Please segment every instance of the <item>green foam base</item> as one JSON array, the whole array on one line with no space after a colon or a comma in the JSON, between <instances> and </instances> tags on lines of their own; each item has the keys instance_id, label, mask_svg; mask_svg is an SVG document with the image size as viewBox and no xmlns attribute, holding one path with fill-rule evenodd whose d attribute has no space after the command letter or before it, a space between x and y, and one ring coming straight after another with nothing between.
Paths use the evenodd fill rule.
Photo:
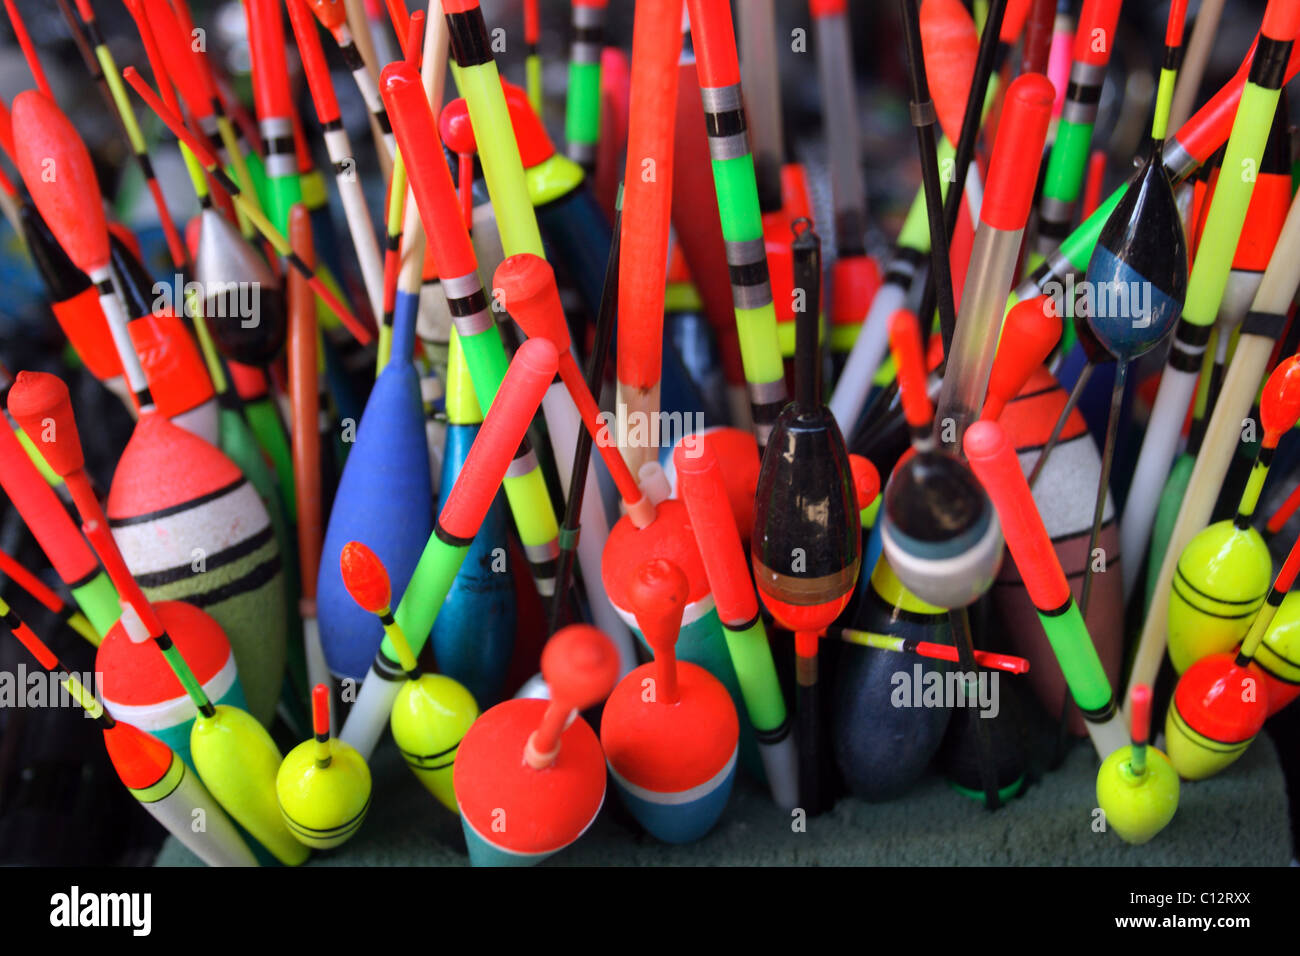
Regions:
<instances>
[{"instance_id":1,"label":"green foam base","mask_svg":"<svg viewBox=\"0 0 1300 956\"><path fill-rule=\"evenodd\" d=\"M1054 865L1088 866L1287 865L1291 859L1285 784L1272 741L1262 734L1238 762L1212 780L1183 784L1178 812L1171 824L1144 847L1130 847L1114 834L1092 831L1097 760L1086 742L1075 744L1063 764L995 813L956 793L937 775L927 776L902 799L876 805L845 797L829 813L807 820L806 833L793 832L790 818L750 778L738 777L729 805L717 827L699 843L670 847L621 823L610 804L618 799L611 789L599 820L580 841L539 865L778 866L802 865L1001 866ZM374 796L369 818L357 836L337 850L315 854L308 865L339 866L468 865L458 819L435 802L402 763L390 740L385 739L372 761ZM161 866L201 865L189 851L169 837L156 862Z\"/></svg>"}]
</instances>

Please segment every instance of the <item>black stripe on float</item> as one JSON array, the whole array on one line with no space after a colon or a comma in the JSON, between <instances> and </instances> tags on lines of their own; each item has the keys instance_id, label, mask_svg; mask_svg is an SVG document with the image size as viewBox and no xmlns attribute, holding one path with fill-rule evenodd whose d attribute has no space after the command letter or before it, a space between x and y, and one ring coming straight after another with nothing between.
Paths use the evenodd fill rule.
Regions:
<instances>
[{"instance_id":1,"label":"black stripe on float","mask_svg":"<svg viewBox=\"0 0 1300 956\"><path fill-rule=\"evenodd\" d=\"M1162 69L1174 71L1178 71L1181 67L1185 51L1185 46L1180 44L1178 47L1166 47L1162 63Z\"/></svg>"},{"instance_id":2,"label":"black stripe on float","mask_svg":"<svg viewBox=\"0 0 1300 956\"><path fill-rule=\"evenodd\" d=\"M434 533L441 541L453 547L463 548L469 546L473 538L462 538L452 534L444 529L439 522L435 522Z\"/></svg>"},{"instance_id":3,"label":"black stripe on float","mask_svg":"<svg viewBox=\"0 0 1300 956\"><path fill-rule=\"evenodd\" d=\"M387 135L392 133L392 128L390 119L386 110L381 109L373 114L378 123L382 134Z\"/></svg>"},{"instance_id":4,"label":"black stripe on float","mask_svg":"<svg viewBox=\"0 0 1300 956\"><path fill-rule=\"evenodd\" d=\"M745 132L747 128L744 109L738 109L714 113L706 113L706 127L708 136L716 138L733 136Z\"/></svg>"},{"instance_id":5,"label":"black stripe on float","mask_svg":"<svg viewBox=\"0 0 1300 956\"><path fill-rule=\"evenodd\" d=\"M268 138L264 137L263 142L265 154L269 157L275 155L295 153L295 149L292 137L272 137Z\"/></svg>"},{"instance_id":6,"label":"black stripe on float","mask_svg":"<svg viewBox=\"0 0 1300 956\"><path fill-rule=\"evenodd\" d=\"M23 624L11 607L6 614L0 619L10 631L17 631Z\"/></svg>"},{"instance_id":7,"label":"black stripe on float","mask_svg":"<svg viewBox=\"0 0 1300 956\"><path fill-rule=\"evenodd\" d=\"M1082 84L1072 81L1067 86L1066 100L1076 103L1087 105L1099 103L1102 85Z\"/></svg>"},{"instance_id":8,"label":"black stripe on float","mask_svg":"<svg viewBox=\"0 0 1300 956\"><path fill-rule=\"evenodd\" d=\"M242 476L234 481L202 496L155 511L133 516L108 520L110 528L125 527L148 522L173 515L202 505L221 497L235 490L246 483L247 479Z\"/></svg>"},{"instance_id":9,"label":"black stripe on float","mask_svg":"<svg viewBox=\"0 0 1300 956\"><path fill-rule=\"evenodd\" d=\"M547 579L556 577L557 560L552 558L542 561L528 561L529 565L535 577Z\"/></svg>"},{"instance_id":10,"label":"black stripe on float","mask_svg":"<svg viewBox=\"0 0 1300 956\"><path fill-rule=\"evenodd\" d=\"M1073 596L1069 595L1063 604L1053 609L1038 609L1038 613L1047 617L1056 617L1065 614L1069 609L1073 603Z\"/></svg>"},{"instance_id":11,"label":"black stripe on float","mask_svg":"<svg viewBox=\"0 0 1300 956\"><path fill-rule=\"evenodd\" d=\"M95 283L96 290L100 296L111 296L115 294L115 287L111 277L107 277Z\"/></svg>"},{"instance_id":12,"label":"black stripe on float","mask_svg":"<svg viewBox=\"0 0 1300 956\"><path fill-rule=\"evenodd\" d=\"M327 133L337 131L345 128L340 117L321 124L322 131Z\"/></svg>"},{"instance_id":13,"label":"black stripe on float","mask_svg":"<svg viewBox=\"0 0 1300 956\"><path fill-rule=\"evenodd\" d=\"M1101 723L1110 719L1117 712L1116 703L1112 695L1103 707L1095 710L1085 710L1080 707L1080 712L1084 719L1092 723Z\"/></svg>"},{"instance_id":14,"label":"black stripe on float","mask_svg":"<svg viewBox=\"0 0 1300 956\"><path fill-rule=\"evenodd\" d=\"M401 240L402 237L400 231L396 233L387 233L385 237L385 249L389 252L397 252L400 250Z\"/></svg>"},{"instance_id":15,"label":"black stripe on float","mask_svg":"<svg viewBox=\"0 0 1300 956\"><path fill-rule=\"evenodd\" d=\"M382 645L371 665L373 674L383 680L390 682L398 682L407 679L406 673L397 662L392 661L383 650Z\"/></svg>"},{"instance_id":16,"label":"black stripe on float","mask_svg":"<svg viewBox=\"0 0 1300 956\"><path fill-rule=\"evenodd\" d=\"M586 44L599 44L603 42L604 30L602 26L573 26L571 32L571 45Z\"/></svg>"},{"instance_id":17,"label":"black stripe on float","mask_svg":"<svg viewBox=\"0 0 1300 956\"><path fill-rule=\"evenodd\" d=\"M1188 581L1181 571L1181 567L1176 567L1176 580L1183 582L1191 591L1200 596L1220 604L1246 606L1255 604L1261 600L1261 598L1251 598L1243 600L1230 600L1217 597L1204 592Z\"/></svg>"},{"instance_id":18,"label":"black stripe on float","mask_svg":"<svg viewBox=\"0 0 1300 956\"><path fill-rule=\"evenodd\" d=\"M787 719L777 727L767 730L760 730L754 727L754 737L757 744L764 745L773 745L781 742L789 736L792 725L792 719L787 714Z\"/></svg>"},{"instance_id":19,"label":"black stripe on float","mask_svg":"<svg viewBox=\"0 0 1300 956\"><path fill-rule=\"evenodd\" d=\"M146 181L156 179L155 173L149 155L143 152L136 155L137 162Z\"/></svg>"},{"instance_id":20,"label":"black stripe on float","mask_svg":"<svg viewBox=\"0 0 1300 956\"><path fill-rule=\"evenodd\" d=\"M764 422L774 421L784 407L788 403L784 399L776 402L760 403L750 402L751 408L751 414L755 417L755 421Z\"/></svg>"},{"instance_id":21,"label":"black stripe on float","mask_svg":"<svg viewBox=\"0 0 1300 956\"><path fill-rule=\"evenodd\" d=\"M101 573L102 569L97 562L94 567L87 574L82 577L70 582L66 581L64 583L70 590L74 590L90 583L95 577Z\"/></svg>"},{"instance_id":22,"label":"black stripe on float","mask_svg":"<svg viewBox=\"0 0 1300 956\"><path fill-rule=\"evenodd\" d=\"M1286 316L1273 313L1250 311L1244 319L1240 330L1242 335L1250 334L1264 336L1274 340L1280 337L1285 327L1286 321Z\"/></svg>"},{"instance_id":23,"label":"black stripe on float","mask_svg":"<svg viewBox=\"0 0 1300 956\"><path fill-rule=\"evenodd\" d=\"M731 285L748 287L762 285L770 281L767 262L765 257L752 262L739 264L728 264L728 268Z\"/></svg>"},{"instance_id":24,"label":"black stripe on float","mask_svg":"<svg viewBox=\"0 0 1300 956\"><path fill-rule=\"evenodd\" d=\"M191 563L160 571L133 575L134 579L141 587L150 588L160 587L203 574L241 559L263 547L274 538L274 531L269 523L262 531L245 540L205 558L203 571L194 571Z\"/></svg>"},{"instance_id":25,"label":"black stripe on float","mask_svg":"<svg viewBox=\"0 0 1300 956\"><path fill-rule=\"evenodd\" d=\"M245 576L213 590L190 593L178 598L199 608L205 608L256 590L275 578L281 572L281 561L278 555L252 570Z\"/></svg>"},{"instance_id":26,"label":"black stripe on float","mask_svg":"<svg viewBox=\"0 0 1300 956\"><path fill-rule=\"evenodd\" d=\"M339 50L345 66L351 72L366 68L364 62L354 42L350 42L345 45L340 45Z\"/></svg>"},{"instance_id":27,"label":"black stripe on float","mask_svg":"<svg viewBox=\"0 0 1300 956\"><path fill-rule=\"evenodd\" d=\"M481 7L477 5L473 9L462 12L445 14L450 37L451 53L458 66L462 68L485 64L493 61L489 38Z\"/></svg>"},{"instance_id":28,"label":"black stripe on float","mask_svg":"<svg viewBox=\"0 0 1300 956\"><path fill-rule=\"evenodd\" d=\"M1279 90L1283 84L1287 63L1290 57L1293 42L1291 38L1280 40L1260 34L1249 73L1249 81L1268 90Z\"/></svg>"},{"instance_id":29,"label":"black stripe on float","mask_svg":"<svg viewBox=\"0 0 1300 956\"><path fill-rule=\"evenodd\" d=\"M320 743L327 743L330 738L328 731L324 732L325 733L318 732L314 734L315 740Z\"/></svg>"},{"instance_id":30,"label":"black stripe on float","mask_svg":"<svg viewBox=\"0 0 1300 956\"><path fill-rule=\"evenodd\" d=\"M480 288L477 292L472 293L468 296L460 297L446 296L449 311L453 318L475 315L485 310L488 306L487 294Z\"/></svg>"}]
</instances>

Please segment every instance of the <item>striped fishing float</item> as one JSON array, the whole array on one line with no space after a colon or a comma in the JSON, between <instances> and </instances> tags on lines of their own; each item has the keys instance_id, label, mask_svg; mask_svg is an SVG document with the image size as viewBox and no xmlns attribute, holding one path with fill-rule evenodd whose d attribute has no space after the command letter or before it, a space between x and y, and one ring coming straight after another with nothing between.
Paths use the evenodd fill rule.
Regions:
<instances>
[{"instance_id":1,"label":"striped fishing float","mask_svg":"<svg viewBox=\"0 0 1300 956\"><path fill-rule=\"evenodd\" d=\"M99 725L111 761L125 787L164 828L209 866L257 866L257 861L233 825L200 780L163 741L113 717L75 675L19 617L7 603L0 599L0 621L49 672L64 675L60 683ZM197 831L193 824L201 816L206 825Z\"/></svg>"},{"instance_id":2,"label":"striped fishing float","mask_svg":"<svg viewBox=\"0 0 1300 956\"><path fill-rule=\"evenodd\" d=\"M454 780L471 863L476 866L531 866L575 842L591 826L604 803L606 787L606 762L596 733L577 713L606 699L618 679L619 658L611 642L593 627L573 624L553 636L542 653L542 674L550 690L550 700L514 699L498 704L475 722L462 741L455 761ZM504 829L494 823L504 814L510 825Z\"/></svg>"},{"instance_id":3,"label":"striped fishing float","mask_svg":"<svg viewBox=\"0 0 1300 956\"><path fill-rule=\"evenodd\" d=\"M492 404L428 540L394 615L416 654L423 648L444 600L493 501L545 391L557 372L558 356L551 342L539 339L526 341L513 357L497 399ZM365 756L372 753L392 708L402 674L390 641L386 637L375 658L340 735Z\"/></svg>"},{"instance_id":4,"label":"striped fishing float","mask_svg":"<svg viewBox=\"0 0 1300 956\"><path fill-rule=\"evenodd\" d=\"M737 53L729 3L724 0L689 0L689 6L717 199L726 247L740 348L749 389L752 419L761 451L766 446L777 416L786 403L787 397L753 161L748 144Z\"/></svg>"},{"instance_id":5,"label":"striped fishing float","mask_svg":"<svg viewBox=\"0 0 1300 956\"><path fill-rule=\"evenodd\" d=\"M479 709L472 694L460 683L447 675L422 673L406 638L391 612L391 587L386 569L373 552L360 542L348 542L339 557L344 585L358 605L379 618L395 650L406 679L393 701L390 723L394 741L417 779L450 811L459 812L452 781L458 746L479 715Z\"/></svg>"},{"instance_id":6,"label":"striped fishing float","mask_svg":"<svg viewBox=\"0 0 1300 956\"><path fill-rule=\"evenodd\" d=\"M332 849L347 841L359 830L369 810L371 791L371 775L365 760L349 745L331 737L330 690L326 684L316 684L312 690L313 738L298 745L286 755L277 772L275 784L277 801L285 824L298 841L313 849Z\"/></svg>"},{"instance_id":7,"label":"striped fishing float","mask_svg":"<svg viewBox=\"0 0 1300 956\"><path fill-rule=\"evenodd\" d=\"M601 60L604 47L604 32L608 0L577 0L572 5L570 37L570 54L565 119L566 152L569 158L579 164L589 176L594 172L601 129Z\"/></svg>"},{"instance_id":8,"label":"striped fishing float","mask_svg":"<svg viewBox=\"0 0 1300 956\"><path fill-rule=\"evenodd\" d=\"M1251 474L1233 519L1214 523L1198 533L1181 552L1168 600L1167 640L1170 659L1180 674L1197 661L1211 654L1225 653L1245 637L1252 619L1264 600L1273 567L1268 549L1260 533L1250 525L1279 440L1300 420L1300 357L1292 356L1278 365L1265 384L1258 410L1263 433Z\"/></svg>"}]
</instances>

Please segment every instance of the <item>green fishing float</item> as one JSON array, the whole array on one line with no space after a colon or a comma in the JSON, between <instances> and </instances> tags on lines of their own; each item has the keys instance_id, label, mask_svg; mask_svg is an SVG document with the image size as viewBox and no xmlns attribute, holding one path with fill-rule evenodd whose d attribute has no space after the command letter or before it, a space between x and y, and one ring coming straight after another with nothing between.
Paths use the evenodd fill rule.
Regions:
<instances>
[{"instance_id":1,"label":"green fishing float","mask_svg":"<svg viewBox=\"0 0 1300 956\"><path fill-rule=\"evenodd\" d=\"M569 158L580 165L588 175L594 171L600 132L601 106L601 60L604 43L604 30L608 0L575 0L572 6L571 34L565 121L566 152Z\"/></svg>"}]
</instances>

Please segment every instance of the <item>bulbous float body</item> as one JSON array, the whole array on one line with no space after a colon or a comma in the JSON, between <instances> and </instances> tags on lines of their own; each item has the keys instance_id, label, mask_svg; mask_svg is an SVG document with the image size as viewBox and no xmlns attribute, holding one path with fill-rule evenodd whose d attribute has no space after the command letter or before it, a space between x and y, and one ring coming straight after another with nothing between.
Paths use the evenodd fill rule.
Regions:
<instances>
[{"instance_id":1,"label":"bulbous float body","mask_svg":"<svg viewBox=\"0 0 1300 956\"><path fill-rule=\"evenodd\" d=\"M1263 726L1268 710L1267 688L1261 671L1254 662L1241 667L1232 654L1212 654L1192 664L1180 679L1167 713L1165 728L1168 757L1182 778L1192 780L1205 779L1223 770L1242 755Z\"/></svg>"},{"instance_id":2,"label":"bulbous float body","mask_svg":"<svg viewBox=\"0 0 1300 956\"><path fill-rule=\"evenodd\" d=\"M332 849L350 839L362 825L370 805L371 775L365 760L355 749L343 741L332 739L327 744L330 751L329 764L323 767L317 761L317 741L309 740L299 744L286 756L277 773L275 784L277 801L285 824L294 837L305 846L317 849Z\"/></svg>"},{"instance_id":3,"label":"bulbous float body","mask_svg":"<svg viewBox=\"0 0 1300 956\"><path fill-rule=\"evenodd\" d=\"M1239 528L1231 519L1210 525L1197 534L1182 552L1173 581L1169 600L1168 623L1168 647L1170 659L1178 672L1183 673L1196 662L1210 655L1226 653L1243 640L1255 615L1267 594L1272 580L1272 562L1267 546L1258 531L1251 527Z\"/></svg>"},{"instance_id":4,"label":"bulbous float body","mask_svg":"<svg viewBox=\"0 0 1300 956\"><path fill-rule=\"evenodd\" d=\"M1133 749L1131 745L1117 749L1106 758L1099 769L1096 784L1097 805L1104 811L1106 825L1128 843L1138 845L1147 843L1171 821L1177 810L1180 788L1179 777L1172 764L1163 753L1150 746L1146 747L1145 768L1141 776L1134 774L1131 765Z\"/></svg>"},{"instance_id":5,"label":"bulbous float body","mask_svg":"<svg viewBox=\"0 0 1300 956\"><path fill-rule=\"evenodd\" d=\"M406 682L395 699L390 719L393 738L408 765L419 780L451 812L459 812L453 785L455 758L461 741L480 713L474 698L464 686L446 675L424 674L418 680Z\"/></svg>"}]
</instances>

